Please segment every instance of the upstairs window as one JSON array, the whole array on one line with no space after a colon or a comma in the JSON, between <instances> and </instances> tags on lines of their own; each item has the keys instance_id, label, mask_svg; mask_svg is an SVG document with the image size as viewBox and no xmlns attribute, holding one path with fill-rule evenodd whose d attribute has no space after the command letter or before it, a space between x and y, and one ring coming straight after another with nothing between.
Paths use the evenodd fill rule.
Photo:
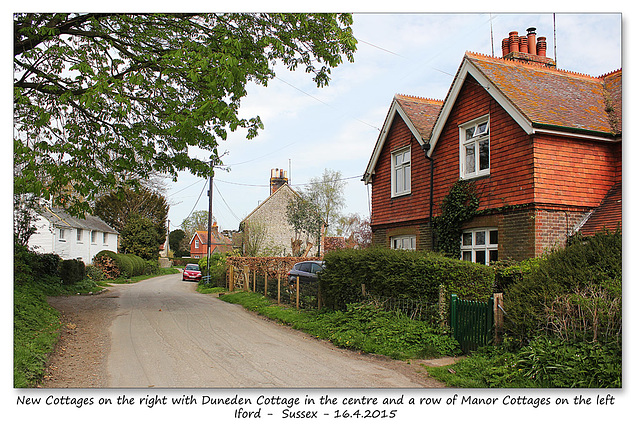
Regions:
<instances>
[{"instance_id":1,"label":"upstairs window","mask_svg":"<svg viewBox=\"0 0 640 427\"><path fill-rule=\"evenodd\" d=\"M488 265L492 262L498 260L498 229L473 229L463 231L461 241L461 256L462 260Z\"/></svg>"},{"instance_id":2,"label":"upstairs window","mask_svg":"<svg viewBox=\"0 0 640 427\"><path fill-rule=\"evenodd\" d=\"M83 240L83 230L81 229L77 229L76 238L77 238L77 242L82 242Z\"/></svg>"},{"instance_id":3,"label":"upstairs window","mask_svg":"<svg viewBox=\"0 0 640 427\"><path fill-rule=\"evenodd\" d=\"M409 147L393 152L392 155L392 172L391 177L392 197L408 194L411 192L411 151Z\"/></svg>"},{"instance_id":4,"label":"upstairs window","mask_svg":"<svg viewBox=\"0 0 640 427\"><path fill-rule=\"evenodd\" d=\"M460 126L460 177L463 179L468 179L490 174L490 149L489 126L489 118L486 116Z\"/></svg>"}]
</instances>

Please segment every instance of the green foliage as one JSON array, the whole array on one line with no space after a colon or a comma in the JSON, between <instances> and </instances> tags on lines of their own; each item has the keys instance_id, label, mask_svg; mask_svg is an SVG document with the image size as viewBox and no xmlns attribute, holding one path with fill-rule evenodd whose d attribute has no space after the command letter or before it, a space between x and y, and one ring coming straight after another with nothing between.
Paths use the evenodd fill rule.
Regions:
<instances>
[{"instance_id":1,"label":"green foliage","mask_svg":"<svg viewBox=\"0 0 640 427\"><path fill-rule=\"evenodd\" d=\"M16 242L14 245L14 279L18 282L24 282L17 279L23 277L27 279L31 277L52 276L57 276L60 264L63 260L56 254L42 254L31 251L25 246Z\"/></svg>"},{"instance_id":2,"label":"green foliage","mask_svg":"<svg viewBox=\"0 0 640 427\"><path fill-rule=\"evenodd\" d=\"M157 259L159 255L159 242L164 240L162 236L159 236L157 228L149 218L143 217L137 214L134 214L129 217L127 222L120 235L120 245L122 252L136 255L147 260Z\"/></svg>"},{"instance_id":3,"label":"green foliage","mask_svg":"<svg viewBox=\"0 0 640 427\"><path fill-rule=\"evenodd\" d=\"M202 280L201 286L204 288L225 287L226 281L226 274L227 268L226 264L227 254L216 253L212 253L209 262L209 272L207 269L207 257L200 259L198 263L203 276L210 274L211 278L209 284L205 284Z\"/></svg>"},{"instance_id":4,"label":"green foliage","mask_svg":"<svg viewBox=\"0 0 640 427\"><path fill-rule=\"evenodd\" d=\"M59 273L62 280L65 286L70 286L85 279L86 278L85 267L84 263L79 260L72 259L68 260L63 260L60 265Z\"/></svg>"},{"instance_id":5,"label":"green foliage","mask_svg":"<svg viewBox=\"0 0 640 427\"><path fill-rule=\"evenodd\" d=\"M95 282L103 281L105 279L103 271L97 267L93 265L86 265L85 270L86 274L88 278Z\"/></svg>"},{"instance_id":6,"label":"green foliage","mask_svg":"<svg viewBox=\"0 0 640 427\"><path fill-rule=\"evenodd\" d=\"M397 359L408 359L434 357L459 354L458 343L442 329L432 327L428 323L412 320L400 313L385 311L375 304L350 304L345 311L296 310L291 308L275 305L268 299L258 294L242 292L224 295L219 298L230 303L242 304L246 308L310 334L318 338L328 340L340 347L371 353L384 355Z\"/></svg>"},{"instance_id":7,"label":"green foliage","mask_svg":"<svg viewBox=\"0 0 640 427\"><path fill-rule=\"evenodd\" d=\"M519 349L513 349L508 345L495 347L491 346L482 348L451 366L435 368L427 368L429 375L445 383L451 387L476 388L616 388L622 387L622 345L613 342L604 344L600 343L575 342L553 339L541 336L536 338L527 345Z\"/></svg>"},{"instance_id":8,"label":"green foliage","mask_svg":"<svg viewBox=\"0 0 640 427\"><path fill-rule=\"evenodd\" d=\"M153 266L157 265L157 261L146 261L137 255L116 253L112 251L105 250L100 252L94 257L93 264L96 268L102 270L105 279L125 278L129 278L146 274L150 271L155 271Z\"/></svg>"},{"instance_id":9,"label":"green foliage","mask_svg":"<svg viewBox=\"0 0 640 427\"><path fill-rule=\"evenodd\" d=\"M33 387L42 377L47 356L53 349L58 337L57 332L59 325L59 314L47 304L45 295L36 282L27 283L16 283L13 296L14 318L13 330L14 334L14 387L18 388Z\"/></svg>"},{"instance_id":10,"label":"green foliage","mask_svg":"<svg viewBox=\"0 0 640 427\"><path fill-rule=\"evenodd\" d=\"M352 17L348 14L245 14L157 14L75 13L63 14L18 13L14 15L14 159L18 174L13 182L17 194L30 193L67 204L71 214L89 210L91 197L115 186L127 187L156 173L166 174L175 179L180 171L186 170L200 177L211 175L210 160L219 165L218 145L230 132L245 128L247 138L254 138L263 125L259 117L240 117L240 103L247 93L246 87L249 82L265 85L273 78L278 62L293 70L302 67L320 88L328 84L331 70L345 59L352 61L356 46L351 27ZM191 157L194 147L212 153L210 159ZM65 123L63 133L57 126Z\"/></svg>"},{"instance_id":11,"label":"green foliage","mask_svg":"<svg viewBox=\"0 0 640 427\"><path fill-rule=\"evenodd\" d=\"M192 236L187 236L184 230L180 229L176 229L169 233L169 248L173 251L174 257L180 258L184 256L190 256L189 244L188 239Z\"/></svg>"},{"instance_id":12,"label":"green foliage","mask_svg":"<svg viewBox=\"0 0 640 427\"><path fill-rule=\"evenodd\" d=\"M594 237L574 239L566 248L553 251L540 261L539 267L534 269L520 281L513 283L505 294L505 309L507 313L505 326L508 333L525 343L542 332L555 333L565 336L574 336L579 331L564 328L560 314L581 312L582 319L592 326L581 332L585 339L599 339L598 332L613 328L611 324L617 325L621 312L622 248L622 237L620 232L612 233L598 233ZM613 318L597 313L596 307L610 307Z\"/></svg>"},{"instance_id":13,"label":"green foliage","mask_svg":"<svg viewBox=\"0 0 640 427\"><path fill-rule=\"evenodd\" d=\"M99 217L116 230L122 233L132 216L137 215L144 218L148 218L154 225L157 231L158 240L157 243L158 246L164 242L167 230L166 227L169 207L165 197L150 189L145 187L135 188L122 188L111 192L99 198L96 202L94 208L94 214Z\"/></svg>"},{"instance_id":14,"label":"green foliage","mask_svg":"<svg viewBox=\"0 0 640 427\"><path fill-rule=\"evenodd\" d=\"M540 258L530 258L519 262L515 262L511 260L500 260L492 264L495 271L496 292L507 292L511 285L522 280L526 276L532 273L539 266L542 259Z\"/></svg>"},{"instance_id":15,"label":"green foliage","mask_svg":"<svg viewBox=\"0 0 640 427\"><path fill-rule=\"evenodd\" d=\"M442 213L440 216L433 218L433 226L436 232L438 249L442 251L448 256L456 259L460 259L460 239L463 224L471 219L476 214L479 204L479 199L476 193L475 185L471 181L459 180L452 187L447 195L444 199L441 206Z\"/></svg>"},{"instance_id":16,"label":"green foliage","mask_svg":"<svg viewBox=\"0 0 640 427\"><path fill-rule=\"evenodd\" d=\"M423 300L434 304L438 302L441 286L446 297L455 292L461 299L478 300L485 300L492 294L493 270L487 266L455 260L431 252L401 251L378 247L359 250L351 249L333 251L325 254L325 269L320 276L320 284L326 305L335 309L344 309L347 305L361 300L363 283L367 293L377 297L391 297Z\"/></svg>"}]
</instances>

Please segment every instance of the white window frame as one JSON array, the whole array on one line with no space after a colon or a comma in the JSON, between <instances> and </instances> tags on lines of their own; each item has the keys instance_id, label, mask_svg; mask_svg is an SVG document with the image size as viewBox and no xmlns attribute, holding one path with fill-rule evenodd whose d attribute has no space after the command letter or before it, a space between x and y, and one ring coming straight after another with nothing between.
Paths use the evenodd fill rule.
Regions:
<instances>
[{"instance_id":1,"label":"white window frame","mask_svg":"<svg viewBox=\"0 0 640 427\"><path fill-rule=\"evenodd\" d=\"M459 126L459 133L460 151L459 155L460 175L460 179L472 179L490 174L491 152L490 135L490 120L489 115L485 115ZM488 153L487 167L481 170L480 157L480 147L483 142L486 142L488 147ZM468 167L467 162L467 149L473 149L473 164L472 168ZM471 135L466 135L468 130ZM482 125L485 125L483 129Z\"/></svg>"},{"instance_id":2,"label":"white window frame","mask_svg":"<svg viewBox=\"0 0 640 427\"><path fill-rule=\"evenodd\" d=\"M195 241L195 249L199 249L200 243L200 242L197 238Z\"/></svg>"},{"instance_id":3,"label":"white window frame","mask_svg":"<svg viewBox=\"0 0 640 427\"><path fill-rule=\"evenodd\" d=\"M399 236L394 236L390 238L391 249L404 250L416 250L416 235L401 235Z\"/></svg>"},{"instance_id":4,"label":"white window frame","mask_svg":"<svg viewBox=\"0 0 640 427\"><path fill-rule=\"evenodd\" d=\"M461 237L461 260L489 265L492 260L491 255L497 260L499 255L498 248L499 236L498 229L493 227L487 228L478 228L463 230ZM478 259L478 254L482 254L480 259ZM484 242L482 240L483 232L484 234ZM471 240L468 239L470 233Z\"/></svg>"},{"instance_id":5,"label":"white window frame","mask_svg":"<svg viewBox=\"0 0 640 427\"><path fill-rule=\"evenodd\" d=\"M407 146L391 153L391 197L403 196L411 193L411 147ZM399 171L402 175L402 188L398 188L399 183L397 177ZM398 156L403 155L403 160L399 165L396 161Z\"/></svg>"},{"instance_id":6,"label":"white window frame","mask_svg":"<svg viewBox=\"0 0 640 427\"><path fill-rule=\"evenodd\" d=\"M108 234L107 232L103 232L103 245L108 245Z\"/></svg>"},{"instance_id":7,"label":"white window frame","mask_svg":"<svg viewBox=\"0 0 640 427\"><path fill-rule=\"evenodd\" d=\"M98 232L96 230L92 230L91 232L90 230L90 236L91 244L95 245L97 242L97 236Z\"/></svg>"},{"instance_id":8,"label":"white window frame","mask_svg":"<svg viewBox=\"0 0 640 427\"><path fill-rule=\"evenodd\" d=\"M83 232L84 230L79 228L77 229L76 230L76 242L81 243L83 243L84 234Z\"/></svg>"},{"instance_id":9,"label":"white window frame","mask_svg":"<svg viewBox=\"0 0 640 427\"><path fill-rule=\"evenodd\" d=\"M66 241L65 236L65 229L59 229L59 241Z\"/></svg>"}]
</instances>

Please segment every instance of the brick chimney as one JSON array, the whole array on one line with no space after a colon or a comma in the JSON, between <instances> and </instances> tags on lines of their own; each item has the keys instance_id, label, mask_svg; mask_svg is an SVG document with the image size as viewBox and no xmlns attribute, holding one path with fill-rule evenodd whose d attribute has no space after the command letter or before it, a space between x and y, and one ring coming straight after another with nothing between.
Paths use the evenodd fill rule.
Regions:
<instances>
[{"instance_id":1,"label":"brick chimney","mask_svg":"<svg viewBox=\"0 0 640 427\"><path fill-rule=\"evenodd\" d=\"M536 63L553 68L557 67L553 59L546 56L547 45L546 42L546 37L540 37L536 39L536 28L532 27L527 29L527 36L519 36L517 31L511 31L508 37L502 40L502 54L504 59L515 60L527 63Z\"/></svg>"},{"instance_id":2,"label":"brick chimney","mask_svg":"<svg viewBox=\"0 0 640 427\"><path fill-rule=\"evenodd\" d=\"M287 173L284 169L275 169L271 169L270 186L270 194L272 194L285 184L289 183L288 182Z\"/></svg>"}]
</instances>

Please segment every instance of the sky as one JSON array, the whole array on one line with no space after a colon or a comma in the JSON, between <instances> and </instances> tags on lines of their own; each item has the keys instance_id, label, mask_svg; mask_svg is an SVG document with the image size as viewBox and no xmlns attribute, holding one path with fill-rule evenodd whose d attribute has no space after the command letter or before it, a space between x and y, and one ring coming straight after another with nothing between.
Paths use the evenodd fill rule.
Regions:
<instances>
[{"instance_id":1,"label":"sky","mask_svg":"<svg viewBox=\"0 0 640 427\"><path fill-rule=\"evenodd\" d=\"M501 57L501 41L513 30L524 36L528 27L535 27L538 37L547 37L547 56L557 59L557 68L597 76L622 68L622 29L627 17L619 13L555 14L555 38L553 13L539 14L464 13L460 14L428 13L354 13L352 26L358 45L353 63L346 62L332 70L331 82L325 88L318 88L303 70L291 72L281 67L276 67L276 76L266 87L249 85L239 113L244 117L260 116L265 127L256 138L248 140L242 130L231 134L218 148L228 169L215 171L213 212L220 230L237 230L239 224L258 204L269 196L270 170L277 168L287 170L294 189L303 189L310 179L320 177L325 169L339 171L344 179L346 204L342 214L356 213L367 218L370 210L370 189L361 180L394 95L403 94L443 100L466 51ZM166 194L170 204L169 217L171 230L176 229L192 211L208 209L208 181L182 172L176 182L169 182ZM193 150L191 155L207 160L210 153Z\"/></svg>"}]
</instances>

